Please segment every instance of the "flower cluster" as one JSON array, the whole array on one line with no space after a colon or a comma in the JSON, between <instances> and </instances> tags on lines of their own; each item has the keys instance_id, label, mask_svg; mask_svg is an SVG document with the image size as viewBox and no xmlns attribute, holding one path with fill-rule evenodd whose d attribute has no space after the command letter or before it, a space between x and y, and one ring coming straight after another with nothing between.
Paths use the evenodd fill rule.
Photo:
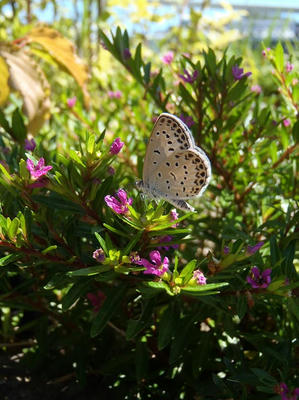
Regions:
<instances>
[{"instance_id":1,"label":"flower cluster","mask_svg":"<svg viewBox=\"0 0 299 400\"><path fill-rule=\"evenodd\" d=\"M105 254L103 250L103 249L100 248L96 250L93 253L93 257L96 261L101 262L103 262L105 259Z\"/></svg>"},{"instance_id":2,"label":"flower cluster","mask_svg":"<svg viewBox=\"0 0 299 400\"><path fill-rule=\"evenodd\" d=\"M112 144L110 148L110 153L114 155L117 155L121 150L124 145L124 142L121 141L120 138L116 138Z\"/></svg>"},{"instance_id":3,"label":"flower cluster","mask_svg":"<svg viewBox=\"0 0 299 400\"><path fill-rule=\"evenodd\" d=\"M155 275L160 277L161 276L168 271L169 267L169 261L168 257L164 257L164 259L162 260L160 252L156 250L153 250L149 255L151 262L143 258L140 259L135 261L136 264L144 266L146 268L144 272L144 274L150 274Z\"/></svg>"},{"instance_id":4,"label":"flower cluster","mask_svg":"<svg viewBox=\"0 0 299 400\"><path fill-rule=\"evenodd\" d=\"M299 395L299 389L298 387L296 388L291 392L287 385L283 382L281 382L276 389L276 392L281 395L281 400L297 400Z\"/></svg>"},{"instance_id":5,"label":"flower cluster","mask_svg":"<svg viewBox=\"0 0 299 400\"><path fill-rule=\"evenodd\" d=\"M167 235L159 238L159 243L164 243L171 242L173 238L172 237L171 235ZM165 245L157 247L160 250L164 249L164 250L168 251L171 249L169 248L178 249L178 244L174 244L169 246Z\"/></svg>"},{"instance_id":6,"label":"flower cluster","mask_svg":"<svg viewBox=\"0 0 299 400\"><path fill-rule=\"evenodd\" d=\"M109 98L112 99L120 99L122 96L122 92L119 90L115 90L117 91L108 91L107 93Z\"/></svg>"},{"instance_id":7,"label":"flower cluster","mask_svg":"<svg viewBox=\"0 0 299 400\"><path fill-rule=\"evenodd\" d=\"M192 117L187 115L182 114L181 113L180 118L185 124L188 128L191 128L195 123L195 122Z\"/></svg>"},{"instance_id":8,"label":"flower cluster","mask_svg":"<svg viewBox=\"0 0 299 400\"><path fill-rule=\"evenodd\" d=\"M73 108L75 106L77 99L77 98L75 95L74 97L67 99L67 105L69 108Z\"/></svg>"},{"instance_id":9,"label":"flower cluster","mask_svg":"<svg viewBox=\"0 0 299 400\"><path fill-rule=\"evenodd\" d=\"M184 82L188 83L193 84L197 78L199 73L198 72L196 69L192 74L192 75L185 69L183 70L184 74L179 74L179 76Z\"/></svg>"},{"instance_id":10,"label":"flower cluster","mask_svg":"<svg viewBox=\"0 0 299 400\"><path fill-rule=\"evenodd\" d=\"M172 62L174 57L174 53L171 51L169 51L163 55L162 58L162 62L167 65L170 65Z\"/></svg>"},{"instance_id":11,"label":"flower cluster","mask_svg":"<svg viewBox=\"0 0 299 400\"><path fill-rule=\"evenodd\" d=\"M249 77L252 73L250 72L244 73L244 72L243 68L239 68L239 67L240 66L236 65L232 67L232 73L235 80L240 80L245 77Z\"/></svg>"},{"instance_id":12,"label":"flower cluster","mask_svg":"<svg viewBox=\"0 0 299 400\"><path fill-rule=\"evenodd\" d=\"M36 143L34 139L32 138L30 139L25 139L25 141L24 146L25 150L33 152L34 151L36 147Z\"/></svg>"},{"instance_id":13,"label":"flower cluster","mask_svg":"<svg viewBox=\"0 0 299 400\"><path fill-rule=\"evenodd\" d=\"M44 158L40 158L36 165L31 159L27 159L27 168L29 171L32 178L37 179L38 179L49 172L48 171L52 169L52 166L45 166L45 162Z\"/></svg>"},{"instance_id":14,"label":"flower cluster","mask_svg":"<svg viewBox=\"0 0 299 400\"><path fill-rule=\"evenodd\" d=\"M196 281L198 285L205 285L207 280L203 273L203 272L198 269L193 271L193 277Z\"/></svg>"},{"instance_id":15,"label":"flower cluster","mask_svg":"<svg viewBox=\"0 0 299 400\"><path fill-rule=\"evenodd\" d=\"M254 266L251 270L250 275L246 277L247 282L251 285L253 289L267 288L271 282L271 274L272 270L269 268L265 270L261 273L258 267Z\"/></svg>"},{"instance_id":16,"label":"flower cluster","mask_svg":"<svg viewBox=\"0 0 299 400\"><path fill-rule=\"evenodd\" d=\"M116 194L119 200L117 200L114 196L106 195L104 199L107 205L111 208L118 214L127 214L129 210L128 207L132 205L133 200L132 198L128 198L127 194L124 189L119 189Z\"/></svg>"}]
</instances>

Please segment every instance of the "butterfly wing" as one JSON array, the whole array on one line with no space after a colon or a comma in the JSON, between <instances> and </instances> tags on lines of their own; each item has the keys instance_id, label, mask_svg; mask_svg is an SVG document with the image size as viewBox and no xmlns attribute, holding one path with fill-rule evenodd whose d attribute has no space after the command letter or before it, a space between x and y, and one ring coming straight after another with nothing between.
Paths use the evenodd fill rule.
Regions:
<instances>
[{"instance_id":1,"label":"butterfly wing","mask_svg":"<svg viewBox=\"0 0 299 400\"><path fill-rule=\"evenodd\" d=\"M175 199L186 200L196 196L200 196L208 186L211 178L211 168L209 160L203 151L197 147L194 148L174 153L165 160L156 168L152 170L150 184L153 189L160 192L162 197L169 201L171 199Z\"/></svg>"},{"instance_id":2,"label":"butterfly wing","mask_svg":"<svg viewBox=\"0 0 299 400\"><path fill-rule=\"evenodd\" d=\"M186 125L178 118L170 114L162 113L158 118L155 124L148 143L143 170L143 184L151 186L153 170L164 163L167 163L167 158L179 151L185 150L194 146L192 135Z\"/></svg>"}]
</instances>

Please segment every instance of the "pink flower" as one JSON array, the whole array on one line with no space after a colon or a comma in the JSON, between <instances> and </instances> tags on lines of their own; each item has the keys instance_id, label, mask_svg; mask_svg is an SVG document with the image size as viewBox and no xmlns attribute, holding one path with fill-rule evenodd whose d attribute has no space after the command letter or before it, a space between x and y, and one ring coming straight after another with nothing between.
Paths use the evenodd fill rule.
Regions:
<instances>
[{"instance_id":1,"label":"pink flower","mask_svg":"<svg viewBox=\"0 0 299 400\"><path fill-rule=\"evenodd\" d=\"M197 284L201 285L205 285L206 283L206 279L203 273L198 269L193 271L193 277L197 282Z\"/></svg>"},{"instance_id":2,"label":"pink flower","mask_svg":"<svg viewBox=\"0 0 299 400\"><path fill-rule=\"evenodd\" d=\"M172 62L174 57L174 53L172 51L168 51L168 52L164 54L162 58L162 62L167 65L170 65Z\"/></svg>"},{"instance_id":3,"label":"pink flower","mask_svg":"<svg viewBox=\"0 0 299 400\"><path fill-rule=\"evenodd\" d=\"M106 298L105 294L100 290L99 289L96 294L89 292L86 296L92 305L93 306L93 310L94 312L98 312L101 307L103 303Z\"/></svg>"},{"instance_id":4,"label":"pink flower","mask_svg":"<svg viewBox=\"0 0 299 400\"><path fill-rule=\"evenodd\" d=\"M184 74L179 74L179 76L184 82L192 84L196 80L198 76L198 72L197 70L193 71L192 75L185 69L183 70Z\"/></svg>"},{"instance_id":5,"label":"pink flower","mask_svg":"<svg viewBox=\"0 0 299 400\"><path fill-rule=\"evenodd\" d=\"M35 147L36 147L36 143L34 139L33 138L31 139L25 139L25 144L24 146L25 150L30 151L34 151Z\"/></svg>"},{"instance_id":6,"label":"pink flower","mask_svg":"<svg viewBox=\"0 0 299 400\"><path fill-rule=\"evenodd\" d=\"M286 72L289 73L293 70L294 66L293 64L292 64L288 61L286 64Z\"/></svg>"},{"instance_id":7,"label":"pink flower","mask_svg":"<svg viewBox=\"0 0 299 400\"><path fill-rule=\"evenodd\" d=\"M283 125L286 127L290 126L291 124L290 118L289 120L288 118L283 120Z\"/></svg>"},{"instance_id":8,"label":"pink flower","mask_svg":"<svg viewBox=\"0 0 299 400\"><path fill-rule=\"evenodd\" d=\"M147 260L143 258L136 262L136 264L144 266L146 269L143 274L150 274L158 276L162 276L164 273L168 271L169 263L169 259L165 256L162 262L161 256L159 251L155 250L149 254L152 263L151 263Z\"/></svg>"},{"instance_id":9,"label":"pink flower","mask_svg":"<svg viewBox=\"0 0 299 400\"><path fill-rule=\"evenodd\" d=\"M124 145L124 142L121 142L120 138L116 138L112 144L110 148L110 153L114 155L117 155L121 150Z\"/></svg>"},{"instance_id":10,"label":"pink flower","mask_svg":"<svg viewBox=\"0 0 299 400\"><path fill-rule=\"evenodd\" d=\"M267 54L267 53L272 49L268 47L267 49L262 51L262 55L265 57Z\"/></svg>"},{"instance_id":11,"label":"pink flower","mask_svg":"<svg viewBox=\"0 0 299 400\"><path fill-rule=\"evenodd\" d=\"M108 97L112 99L112 98L119 99L122 97L122 92L119 90L115 90L117 91L109 91L107 92L108 96Z\"/></svg>"},{"instance_id":12,"label":"pink flower","mask_svg":"<svg viewBox=\"0 0 299 400\"><path fill-rule=\"evenodd\" d=\"M195 123L192 117L187 115L181 114L179 118L183 121L188 128L191 128Z\"/></svg>"},{"instance_id":13,"label":"pink flower","mask_svg":"<svg viewBox=\"0 0 299 400\"><path fill-rule=\"evenodd\" d=\"M250 72L244 73L243 70L244 72L243 68L239 68L239 67L240 66L236 65L232 67L232 73L235 80L240 80L245 77L249 77L252 73Z\"/></svg>"},{"instance_id":14,"label":"pink flower","mask_svg":"<svg viewBox=\"0 0 299 400\"><path fill-rule=\"evenodd\" d=\"M283 382L282 382L275 388L276 393L280 394L281 398L281 400L297 400L299 395L299 388L295 388L291 394L290 390L287 385Z\"/></svg>"},{"instance_id":15,"label":"pink flower","mask_svg":"<svg viewBox=\"0 0 299 400\"><path fill-rule=\"evenodd\" d=\"M176 210L177 209L174 209L170 211L170 215L171 221L176 221L178 219L179 215ZM176 228L179 224L180 223L177 223L173 225L172 224L172 228Z\"/></svg>"},{"instance_id":16,"label":"pink flower","mask_svg":"<svg viewBox=\"0 0 299 400\"><path fill-rule=\"evenodd\" d=\"M29 159L27 159L27 168L29 171L31 175L31 177L37 179L44 175L45 175L49 172L48 171L52 169L52 166L45 166L45 162L44 158L40 158L40 159L36 165L34 165L33 161Z\"/></svg>"},{"instance_id":17,"label":"pink flower","mask_svg":"<svg viewBox=\"0 0 299 400\"><path fill-rule=\"evenodd\" d=\"M260 272L258 267L254 266L251 270L251 271L250 275L246 277L247 282L251 285L253 289L263 288L267 288L269 285L271 281L271 276L270 276L272 271L270 268L265 270L261 273Z\"/></svg>"},{"instance_id":18,"label":"pink flower","mask_svg":"<svg viewBox=\"0 0 299 400\"><path fill-rule=\"evenodd\" d=\"M118 200L114 197L109 195L105 196L104 201L105 199L106 204L111 208L118 214L127 214L129 210L127 205L132 205L133 199L131 198L127 199L127 194L124 189L119 189L117 193L119 200Z\"/></svg>"},{"instance_id":19,"label":"pink flower","mask_svg":"<svg viewBox=\"0 0 299 400\"><path fill-rule=\"evenodd\" d=\"M260 243L259 241L256 245L252 246L248 246L247 249L247 254L252 255L255 253L263 246L264 242L262 240Z\"/></svg>"},{"instance_id":20,"label":"pink flower","mask_svg":"<svg viewBox=\"0 0 299 400\"><path fill-rule=\"evenodd\" d=\"M262 90L260 86L258 85L254 85L251 87L251 91L256 93L259 94L260 94Z\"/></svg>"},{"instance_id":21,"label":"pink flower","mask_svg":"<svg viewBox=\"0 0 299 400\"><path fill-rule=\"evenodd\" d=\"M163 249L167 251L168 251L171 249L169 248L178 249L178 244L174 244L169 246L165 245L157 247L157 249L161 250ZM167 235L159 238L159 243L166 243L172 241L172 236L168 235Z\"/></svg>"},{"instance_id":22,"label":"pink flower","mask_svg":"<svg viewBox=\"0 0 299 400\"><path fill-rule=\"evenodd\" d=\"M105 254L102 248L100 248L96 250L93 253L93 257L96 261L101 262L103 262L105 259Z\"/></svg>"},{"instance_id":23,"label":"pink flower","mask_svg":"<svg viewBox=\"0 0 299 400\"><path fill-rule=\"evenodd\" d=\"M77 98L75 95L74 97L67 99L67 104L69 108L73 108L75 106L77 99Z\"/></svg>"}]
</instances>

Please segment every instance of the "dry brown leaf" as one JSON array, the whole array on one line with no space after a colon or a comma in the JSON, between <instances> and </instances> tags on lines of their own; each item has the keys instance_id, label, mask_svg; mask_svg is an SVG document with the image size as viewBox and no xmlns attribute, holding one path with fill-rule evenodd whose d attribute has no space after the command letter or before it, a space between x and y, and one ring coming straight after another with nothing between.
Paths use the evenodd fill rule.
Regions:
<instances>
[{"instance_id":1,"label":"dry brown leaf","mask_svg":"<svg viewBox=\"0 0 299 400\"><path fill-rule=\"evenodd\" d=\"M90 97L87 90L88 72L87 66L77 55L74 47L72 43L57 31L47 26L39 26L30 31L27 35L29 42L35 42L42 46L47 52L50 55L72 75L82 89L84 97L85 104L88 108Z\"/></svg>"},{"instance_id":2,"label":"dry brown leaf","mask_svg":"<svg viewBox=\"0 0 299 400\"><path fill-rule=\"evenodd\" d=\"M28 131L33 134L37 132L49 116L50 100L50 87L43 72L30 55L25 49L21 49L12 45L1 43L0 46L0 56L2 56L8 66L9 72L9 86L13 89L19 91L23 98L23 110L29 121L28 126Z\"/></svg>"},{"instance_id":3,"label":"dry brown leaf","mask_svg":"<svg viewBox=\"0 0 299 400\"><path fill-rule=\"evenodd\" d=\"M4 59L0 57L0 106L2 106L6 101L9 94L9 88L8 83L9 73L8 68Z\"/></svg>"}]
</instances>

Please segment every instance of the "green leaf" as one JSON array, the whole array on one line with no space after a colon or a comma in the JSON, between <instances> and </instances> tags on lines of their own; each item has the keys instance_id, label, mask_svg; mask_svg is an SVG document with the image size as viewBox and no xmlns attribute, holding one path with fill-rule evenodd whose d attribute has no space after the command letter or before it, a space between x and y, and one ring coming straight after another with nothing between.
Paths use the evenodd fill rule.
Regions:
<instances>
[{"instance_id":1,"label":"green leaf","mask_svg":"<svg viewBox=\"0 0 299 400\"><path fill-rule=\"evenodd\" d=\"M77 151L71 150L69 150L68 153L71 158L77 163L84 167L85 167L85 166L81 159L76 152Z\"/></svg>"},{"instance_id":2,"label":"green leaf","mask_svg":"<svg viewBox=\"0 0 299 400\"><path fill-rule=\"evenodd\" d=\"M152 322L152 318L153 308L155 304L155 299L149 299L144 306L143 310L138 320L130 320L129 319L127 328L126 335L127 340L131 340Z\"/></svg>"},{"instance_id":3,"label":"green leaf","mask_svg":"<svg viewBox=\"0 0 299 400\"><path fill-rule=\"evenodd\" d=\"M4 175L7 180L9 181L11 180L11 176L10 175L4 166L0 163L0 169Z\"/></svg>"},{"instance_id":4,"label":"green leaf","mask_svg":"<svg viewBox=\"0 0 299 400\"><path fill-rule=\"evenodd\" d=\"M271 266L273 267L281 258L280 252L277 244L276 237L272 235L270 238L270 254Z\"/></svg>"},{"instance_id":5,"label":"green leaf","mask_svg":"<svg viewBox=\"0 0 299 400\"><path fill-rule=\"evenodd\" d=\"M53 194L49 196L37 195L32 196L32 199L38 203L43 204L48 207L52 209L68 211L70 213L84 214L84 211L81 206L56 194L54 196Z\"/></svg>"},{"instance_id":6,"label":"green leaf","mask_svg":"<svg viewBox=\"0 0 299 400\"><path fill-rule=\"evenodd\" d=\"M165 290L170 296L174 296L174 292L173 294L169 287L165 282L161 281L156 282L154 281L148 281L150 282L146 282L145 284L150 287L159 290Z\"/></svg>"},{"instance_id":7,"label":"green leaf","mask_svg":"<svg viewBox=\"0 0 299 400\"><path fill-rule=\"evenodd\" d=\"M5 266L19 259L20 257L21 259L21 255L19 254L13 253L1 258L0 261L0 266Z\"/></svg>"},{"instance_id":8,"label":"green leaf","mask_svg":"<svg viewBox=\"0 0 299 400\"><path fill-rule=\"evenodd\" d=\"M102 237L98 232L95 232L95 235L97 239L100 244L106 255L107 257L109 254L109 252L105 241Z\"/></svg>"},{"instance_id":9,"label":"green leaf","mask_svg":"<svg viewBox=\"0 0 299 400\"><path fill-rule=\"evenodd\" d=\"M138 242L139 241L141 237L143 232L141 231L139 231L131 240L127 245L123 251L122 252L123 255L128 255Z\"/></svg>"},{"instance_id":10,"label":"green leaf","mask_svg":"<svg viewBox=\"0 0 299 400\"><path fill-rule=\"evenodd\" d=\"M92 338L100 334L105 327L107 323L118 310L124 298L125 293L127 288L124 284L122 287L118 287L109 294L105 300L98 313L94 319L92 325L90 334Z\"/></svg>"},{"instance_id":11,"label":"green leaf","mask_svg":"<svg viewBox=\"0 0 299 400\"><path fill-rule=\"evenodd\" d=\"M184 267L179 276L183 281L183 285L185 284L192 278L193 272L196 266L197 262L197 260L195 259L193 260L192 260Z\"/></svg>"},{"instance_id":12,"label":"green leaf","mask_svg":"<svg viewBox=\"0 0 299 400\"><path fill-rule=\"evenodd\" d=\"M121 231L120 230L113 227L112 226L105 223L103 223L104 228L105 227L112 232L115 233L120 236L127 238L128 236L127 234Z\"/></svg>"},{"instance_id":13,"label":"green leaf","mask_svg":"<svg viewBox=\"0 0 299 400\"><path fill-rule=\"evenodd\" d=\"M18 141L19 143L23 145L26 137L27 135L27 130L22 117L19 110L17 109L13 112L12 117L12 130L14 134L14 136Z\"/></svg>"},{"instance_id":14,"label":"green leaf","mask_svg":"<svg viewBox=\"0 0 299 400\"><path fill-rule=\"evenodd\" d=\"M46 248L47 249L42 250L42 254L46 254L53 250L56 250L58 246L56 245L52 245Z\"/></svg>"},{"instance_id":15,"label":"green leaf","mask_svg":"<svg viewBox=\"0 0 299 400\"><path fill-rule=\"evenodd\" d=\"M276 66L279 71L279 72L283 72L284 68L284 53L283 48L280 42L279 42L276 47L274 53L274 58Z\"/></svg>"},{"instance_id":16,"label":"green leaf","mask_svg":"<svg viewBox=\"0 0 299 400\"><path fill-rule=\"evenodd\" d=\"M293 138L295 142L295 143L299 143L299 121L296 121L294 125L293 126L292 132Z\"/></svg>"},{"instance_id":17,"label":"green leaf","mask_svg":"<svg viewBox=\"0 0 299 400\"><path fill-rule=\"evenodd\" d=\"M148 376L149 356L149 352L147 347L146 342L139 341L137 344L136 348L135 359L135 364L136 378L137 382L140 382Z\"/></svg>"},{"instance_id":18,"label":"green leaf","mask_svg":"<svg viewBox=\"0 0 299 400\"><path fill-rule=\"evenodd\" d=\"M67 275L71 277L76 276L90 276L102 273L103 272L109 271L111 268L111 266L109 265L99 265L97 266L84 268L77 270L68 272Z\"/></svg>"},{"instance_id":19,"label":"green leaf","mask_svg":"<svg viewBox=\"0 0 299 400\"><path fill-rule=\"evenodd\" d=\"M159 351L160 351L166 347L174 336L174 333L176 329L176 323L179 318L179 312L178 308L175 303L171 303L164 311L162 317L160 321L158 333L158 347Z\"/></svg>"},{"instance_id":20,"label":"green leaf","mask_svg":"<svg viewBox=\"0 0 299 400\"><path fill-rule=\"evenodd\" d=\"M20 222L18 218L14 218L10 224L10 226L8 228L8 235L10 239L10 240L14 240L16 236L18 229L20 225Z\"/></svg>"},{"instance_id":21,"label":"green leaf","mask_svg":"<svg viewBox=\"0 0 299 400\"><path fill-rule=\"evenodd\" d=\"M90 281L88 280L81 280L81 281L74 283L62 300L62 310L65 311L70 308L81 295L85 294L90 283Z\"/></svg>"},{"instance_id":22,"label":"green leaf","mask_svg":"<svg viewBox=\"0 0 299 400\"><path fill-rule=\"evenodd\" d=\"M13 136L13 134L12 129L11 129L9 124L5 117L5 116L1 109L0 112L0 124L4 130L8 133Z\"/></svg>"},{"instance_id":23,"label":"green leaf","mask_svg":"<svg viewBox=\"0 0 299 400\"><path fill-rule=\"evenodd\" d=\"M24 159L21 159L19 163L19 165L20 177L25 180L28 180L30 178L30 174L28 168L27 170L27 165Z\"/></svg>"},{"instance_id":24,"label":"green leaf","mask_svg":"<svg viewBox=\"0 0 299 400\"><path fill-rule=\"evenodd\" d=\"M182 292L193 292L204 293L206 296L207 294L203 292L206 292L212 290L218 289L225 286L229 285L229 283L225 282L221 282L223 283L215 283L203 285L191 286L186 286L182 288Z\"/></svg>"}]
</instances>

